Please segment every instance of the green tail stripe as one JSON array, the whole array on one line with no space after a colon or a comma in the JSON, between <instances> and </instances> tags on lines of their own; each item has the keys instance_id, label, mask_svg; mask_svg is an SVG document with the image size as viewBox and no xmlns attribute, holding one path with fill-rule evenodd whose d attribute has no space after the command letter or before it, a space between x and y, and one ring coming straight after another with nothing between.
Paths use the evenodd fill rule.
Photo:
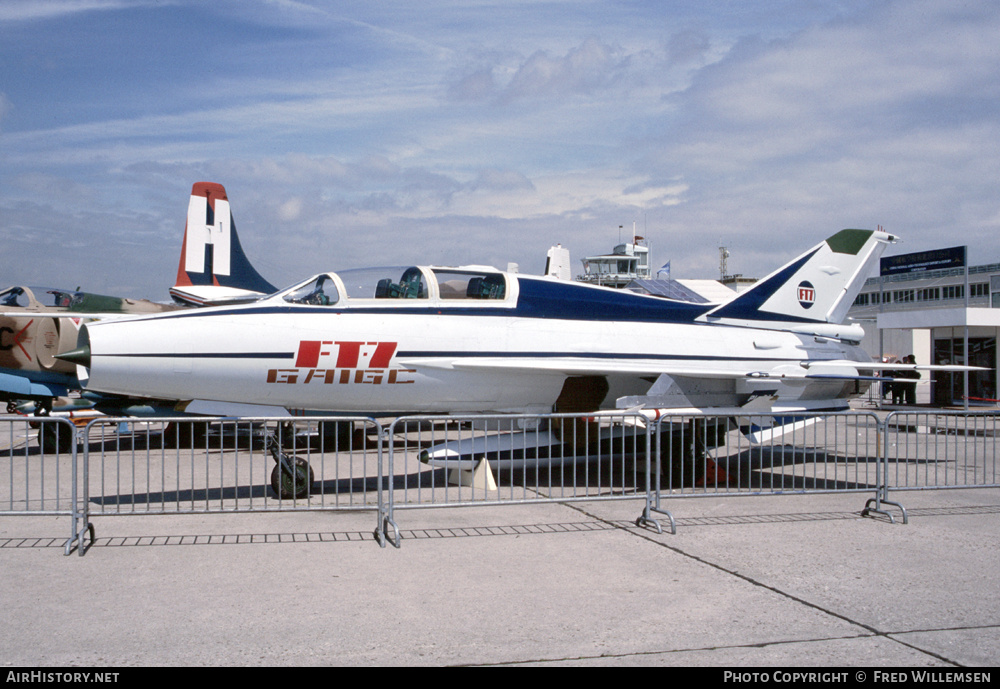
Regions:
<instances>
[{"instance_id":1,"label":"green tail stripe","mask_svg":"<svg viewBox=\"0 0 1000 689\"><path fill-rule=\"evenodd\" d=\"M857 255L874 231L869 230L851 229L844 229L828 239L827 242L831 249L837 253Z\"/></svg>"}]
</instances>

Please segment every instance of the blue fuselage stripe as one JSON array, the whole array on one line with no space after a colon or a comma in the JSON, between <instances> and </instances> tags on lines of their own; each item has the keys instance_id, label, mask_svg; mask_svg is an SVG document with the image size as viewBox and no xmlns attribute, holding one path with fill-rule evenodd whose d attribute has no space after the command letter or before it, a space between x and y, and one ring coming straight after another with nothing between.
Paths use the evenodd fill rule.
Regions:
<instances>
[{"instance_id":1,"label":"blue fuselage stripe","mask_svg":"<svg viewBox=\"0 0 1000 689\"><path fill-rule=\"evenodd\" d=\"M197 353L187 352L182 353L168 352L156 352L154 353L93 353L93 357L107 356L112 357L157 358L204 358L227 359L289 359L294 358L295 354L291 352L201 352Z\"/></svg>"},{"instance_id":2,"label":"blue fuselage stripe","mask_svg":"<svg viewBox=\"0 0 1000 689\"><path fill-rule=\"evenodd\" d=\"M760 363L785 361L785 358L770 358L682 355L655 353L572 352L530 351L514 352L508 351L397 351L395 359L413 358L450 360L465 358L508 359L512 360L564 358L568 359L603 360L703 361L754 362ZM294 352L190 352L178 353L162 352L140 353L95 353L93 357L160 358L196 359L230 359L235 360L258 359L282 359L286 360L295 358Z\"/></svg>"},{"instance_id":3,"label":"blue fuselage stripe","mask_svg":"<svg viewBox=\"0 0 1000 689\"><path fill-rule=\"evenodd\" d=\"M721 361L785 361L785 358L766 358L688 355L653 353L587 352L548 352L470 351L399 351L396 356L400 358L438 358L442 359L465 358L527 359L542 358L636 360Z\"/></svg>"}]
</instances>

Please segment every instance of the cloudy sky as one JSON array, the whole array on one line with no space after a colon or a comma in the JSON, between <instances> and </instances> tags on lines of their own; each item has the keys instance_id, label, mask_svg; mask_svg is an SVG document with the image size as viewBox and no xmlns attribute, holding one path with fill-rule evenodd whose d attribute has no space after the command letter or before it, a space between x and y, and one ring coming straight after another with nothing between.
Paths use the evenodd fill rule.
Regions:
<instances>
[{"instance_id":1,"label":"cloudy sky","mask_svg":"<svg viewBox=\"0 0 1000 689\"><path fill-rule=\"evenodd\" d=\"M562 242L578 258L606 251L634 227L649 240L656 265L671 260L674 277L717 277L719 244L730 248L730 272L759 276L841 228L884 228L905 238L893 253L968 244L976 262L1000 261L1000 8L994 0L860 0L574 1L213 0L3 0L0 11L0 283L78 287L97 292L164 299L175 277L188 195L194 181L217 181L227 188L243 245L256 268L282 286L321 270L407 263L488 264L540 273L548 246Z\"/></svg>"}]
</instances>

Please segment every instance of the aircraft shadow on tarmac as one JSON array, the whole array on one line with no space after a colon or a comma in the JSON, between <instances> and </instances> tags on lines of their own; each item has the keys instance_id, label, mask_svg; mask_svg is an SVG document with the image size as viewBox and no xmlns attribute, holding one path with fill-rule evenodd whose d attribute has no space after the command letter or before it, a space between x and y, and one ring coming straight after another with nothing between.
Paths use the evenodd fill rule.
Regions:
<instances>
[{"instance_id":1,"label":"aircraft shadow on tarmac","mask_svg":"<svg viewBox=\"0 0 1000 689\"><path fill-rule=\"evenodd\" d=\"M716 459L716 463L727 476L728 487L770 491L783 490L810 491L876 489L876 466L879 460L873 456L847 457L830 453L826 450L805 448L794 446L772 446L747 450L731 456Z\"/></svg>"}]
</instances>

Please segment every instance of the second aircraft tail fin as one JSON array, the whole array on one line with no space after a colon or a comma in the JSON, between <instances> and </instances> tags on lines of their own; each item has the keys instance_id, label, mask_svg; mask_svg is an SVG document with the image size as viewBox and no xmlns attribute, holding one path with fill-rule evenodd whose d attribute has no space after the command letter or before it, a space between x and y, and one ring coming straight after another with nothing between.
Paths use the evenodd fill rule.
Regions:
<instances>
[{"instance_id":1,"label":"second aircraft tail fin","mask_svg":"<svg viewBox=\"0 0 1000 689\"><path fill-rule=\"evenodd\" d=\"M250 263L240 244L225 188L220 183L198 182L193 185L188 208L187 219L176 282L170 293L174 300L187 305L201 306L254 300L275 291L275 287L262 277Z\"/></svg>"}]
</instances>

